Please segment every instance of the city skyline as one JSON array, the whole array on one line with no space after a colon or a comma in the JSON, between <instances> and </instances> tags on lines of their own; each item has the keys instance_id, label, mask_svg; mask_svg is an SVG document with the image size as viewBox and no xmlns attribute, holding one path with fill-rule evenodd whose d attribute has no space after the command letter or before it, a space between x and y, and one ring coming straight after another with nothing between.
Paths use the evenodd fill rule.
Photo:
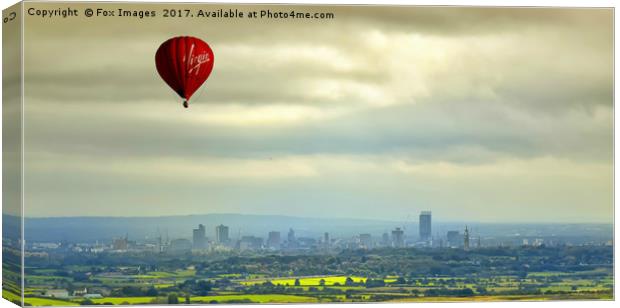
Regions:
<instances>
[{"instance_id":1,"label":"city skyline","mask_svg":"<svg viewBox=\"0 0 620 308\"><path fill-rule=\"evenodd\" d=\"M26 240L30 242L47 242L102 243L107 242L112 238L129 238L133 240L182 239L179 244L188 248L203 249L215 245L229 246L244 238L249 247L260 247L259 241L267 247L279 247L274 241L279 238L284 242L298 238L310 238L320 242L326 239L348 239L357 238L362 243L395 241L399 243L396 247L415 246L452 247L458 242L462 241L466 226L474 236L473 241L485 238L484 242L504 243L512 241L521 244L523 239L535 242L560 243L570 239L588 243L595 242L608 243L613 228L612 224L520 224L480 223L470 221L452 222L432 221L432 226L423 227L433 230L429 236L423 239L418 220L397 221L364 221L329 219L307 219L296 217L287 217L251 215L200 216L149 218L98 218L94 217L68 218L28 218L25 232ZM422 211L423 217L431 213Z\"/></svg>"},{"instance_id":2,"label":"city skyline","mask_svg":"<svg viewBox=\"0 0 620 308\"><path fill-rule=\"evenodd\" d=\"M360 228L356 235L333 235L332 233L319 231L313 235L297 235L294 227L289 227L286 238L281 237L282 232L273 230L265 234L247 233L229 237L229 227L220 223L215 228L214 237L206 237L204 224L198 224L198 229L193 229L191 240L186 237L170 237L167 232L164 237L160 232L157 237L131 238L127 232L123 237L114 237L105 241L83 242L63 241L30 241L28 247L36 249L57 249L61 247L77 247L79 252L101 253L105 251L127 252L134 251L180 254L208 252L247 251L275 251L304 252L337 251L349 249L370 249L390 247L395 248L456 248L465 250L489 247L548 246L554 247L569 245L611 245L612 240L599 233L594 239L583 235L559 235L555 232L530 234L486 233L465 224L455 230L454 226L448 228L444 227L433 235L425 238L423 229L417 234L405 233L405 226L393 226L389 232L369 233ZM428 211L423 211L421 216L428 215Z\"/></svg>"},{"instance_id":3,"label":"city skyline","mask_svg":"<svg viewBox=\"0 0 620 308\"><path fill-rule=\"evenodd\" d=\"M443 232L432 233L432 211L424 210L419 213L418 230L417 235L405 232L407 223L400 226L395 226L388 234L388 231L380 232L381 236L370 233L359 233L353 236L342 236L335 237L329 232L320 231L313 236L297 237L293 226L289 226L286 240L280 238L281 231L270 230L265 238L253 233L247 234L239 233L237 237L229 237L230 227L220 223L215 228L214 239L210 240L205 234L205 228L204 224L198 224L198 229L193 229L192 244L192 249L202 250L211 249L215 247L230 247L242 250L252 249L257 250L264 249L269 250L292 249L300 248L299 240L303 238L306 242L310 241L310 245L316 245L320 249L333 248L333 244L344 239L346 243L346 248L352 248L350 240L352 239L357 248L368 249L378 247L392 247L396 248L409 247L449 247L456 248L461 247L467 251L470 247L470 240L478 240L475 247L481 248L482 233L465 223L463 234L453 228L440 228ZM525 246L529 245L529 239L533 239L533 246L539 246L545 244L544 238L550 234L539 234L535 235L517 235L518 241ZM126 250L128 237L126 233L124 240ZM162 246L162 238L160 234L159 239L159 245ZM116 246L116 238L112 243ZM557 239L547 243L554 243ZM165 242L169 241L168 235ZM159 251L164 251L160 247ZM199 236L196 235L199 230Z\"/></svg>"}]
</instances>

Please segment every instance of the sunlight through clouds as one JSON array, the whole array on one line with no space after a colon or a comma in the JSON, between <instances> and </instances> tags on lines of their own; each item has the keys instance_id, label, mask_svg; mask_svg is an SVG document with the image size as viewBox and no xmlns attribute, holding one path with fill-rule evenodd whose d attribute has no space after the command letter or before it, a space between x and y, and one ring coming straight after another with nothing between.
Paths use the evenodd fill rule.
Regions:
<instances>
[{"instance_id":1,"label":"sunlight through clouds","mask_svg":"<svg viewBox=\"0 0 620 308\"><path fill-rule=\"evenodd\" d=\"M263 200L261 212L295 214L289 203L309 209L304 213L341 216L353 212L359 218L377 218L373 203L385 202L382 219L396 219L402 213L428 207L445 219L469 219L517 221L529 220L528 211L536 211L540 220L572 221L576 214L588 221L608 222L612 212L613 62L612 11L605 9L504 9L411 7L396 10L362 7L333 7L337 18L326 23L291 22L285 27L276 22L257 23L208 20L171 21L122 19L113 25L100 20L64 19L49 25L30 19L25 35L26 180L33 200L29 207L41 215L68 215L78 208L104 215L117 215L120 209L141 213L147 205L124 200L144 200L154 186L169 200L182 199L184 204L174 205L187 213L205 213L204 192L209 191L208 200L227 200L209 203L208 209L221 212L230 207L254 211L256 195ZM185 109L156 73L153 56L161 41L188 30L209 43L216 56L214 73ZM91 195L97 186L110 191L96 196L101 204L108 202L110 207L93 209L79 201L87 191ZM58 33L71 33L71 40L59 39ZM467 213L455 214L454 208L468 207ZM54 180L54 189L45 186L45 179ZM62 197L71 191L71 200Z\"/></svg>"}]
</instances>

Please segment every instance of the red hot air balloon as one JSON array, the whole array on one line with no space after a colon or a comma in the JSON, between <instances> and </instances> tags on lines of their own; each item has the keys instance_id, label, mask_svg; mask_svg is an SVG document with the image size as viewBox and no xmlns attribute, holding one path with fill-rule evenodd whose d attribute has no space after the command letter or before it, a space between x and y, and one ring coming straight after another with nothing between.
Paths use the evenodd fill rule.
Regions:
<instances>
[{"instance_id":1,"label":"red hot air balloon","mask_svg":"<svg viewBox=\"0 0 620 308\"><path fill-rule=\"evenodd\" d=\"M204 83L211 73L214 65L214 55L212 50L207 43L197 38L189 36L178 36L170 39L161 44L156 53L155 57L156 67L158 72L161 77L180 97L184 99L183 106L187 109L189 100L199 87Z\"/></svg>"}]
</instances>

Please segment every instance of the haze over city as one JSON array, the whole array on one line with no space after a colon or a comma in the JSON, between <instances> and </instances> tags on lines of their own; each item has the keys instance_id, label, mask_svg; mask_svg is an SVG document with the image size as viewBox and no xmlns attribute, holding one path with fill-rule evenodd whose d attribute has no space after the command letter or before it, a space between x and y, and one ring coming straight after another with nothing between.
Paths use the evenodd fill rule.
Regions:
<instances>
[{"instance_id":1,"label":"haze over city","mask_svg":"<svg viewBox=\"0 0 620 308\"><path fill-rule=\"evenodd\" d=\"M334 11L336 18L328 21L264 22L250 25L249 21L199 19L176 23L159 19L118 19L112 24L104 19L57 19L54 23L32 22L25 29L25 216L31 217L84 216L153 216L228 213L289 215L293 216L363 218L400 221L425 209L445 221L514 222L613 222L612 165L612 14L611 10L440 8L403 8L399 10L361 7L311 8ZM161 80L154 69L154 51L166 38L181 34L199 36L212 46L216 60L213 74L187 110L183 107Z\"/></svg>"}]
</instances>

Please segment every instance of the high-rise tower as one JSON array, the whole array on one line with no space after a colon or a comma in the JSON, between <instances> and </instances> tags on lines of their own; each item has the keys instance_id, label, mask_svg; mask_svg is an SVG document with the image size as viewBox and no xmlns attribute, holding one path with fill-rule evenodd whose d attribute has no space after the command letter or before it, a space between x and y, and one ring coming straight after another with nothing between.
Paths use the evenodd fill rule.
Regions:
<instances>
[{"instance_id":1,"label":"high-rise tower","mask_svg":"<svg viewBox=\"0 0 620 308\"><path fill-rule=\"evenodd\" d=\"M400 228L396 228L396 229L392 231L392 246L397 248L404 247L404 231Z\"/></svg>"},{"instance_id":2,"label":"high-rise tower","mask_svg":"<svg viewBox=\"0 0 620 308\"><path fill-rule=\"evenodd\" d=\"M201 224L199 224L198 229L193 229L193 248L196 249L203 249L207 248L207 243L205 226Z\"/></svg>"},{"instance_id":3,"label":"high-rise tower","mask_svg":"<svg viewBox=\"0 0 620 308\"><path fill-rule=\"evenodd\" d=\"M419 216L419 232L420 240L425 241L430 241L431 239L431 212L429 211L422 211Z\"/></svg>"},{"instance_id":4,"label":"high-rise tower","mask_svg":"<svg viewBox=\"0 0 620 308\"><path fill-rule=\"evenodd\" d=\"M216 227L216 240L218 244L228 244L229 240L229 227L224 225L220 225Z\"/></svg>"},{"instance_id":5,"label":"high-rise tower","mask_svg":"<svg viewBox=\"0 0 620 308\"><path fill-rule=\"evenodd\" d=\"M273 249L280 249L281 241L281 237L280 232L276 231L272 231L268 233L267 246L268 248Z\"/></svg>"},{"instance_id":6,"label":"high-rise tower","mask_svg":"<svg viewBox=\"0 0 620 308\"><path fill-rule=\"evenodd\" d=\"M464 236L464 250L469 250L469 243L470 237L469 232L467 226L465 227Z\"/></svg>"}]
</instances>

